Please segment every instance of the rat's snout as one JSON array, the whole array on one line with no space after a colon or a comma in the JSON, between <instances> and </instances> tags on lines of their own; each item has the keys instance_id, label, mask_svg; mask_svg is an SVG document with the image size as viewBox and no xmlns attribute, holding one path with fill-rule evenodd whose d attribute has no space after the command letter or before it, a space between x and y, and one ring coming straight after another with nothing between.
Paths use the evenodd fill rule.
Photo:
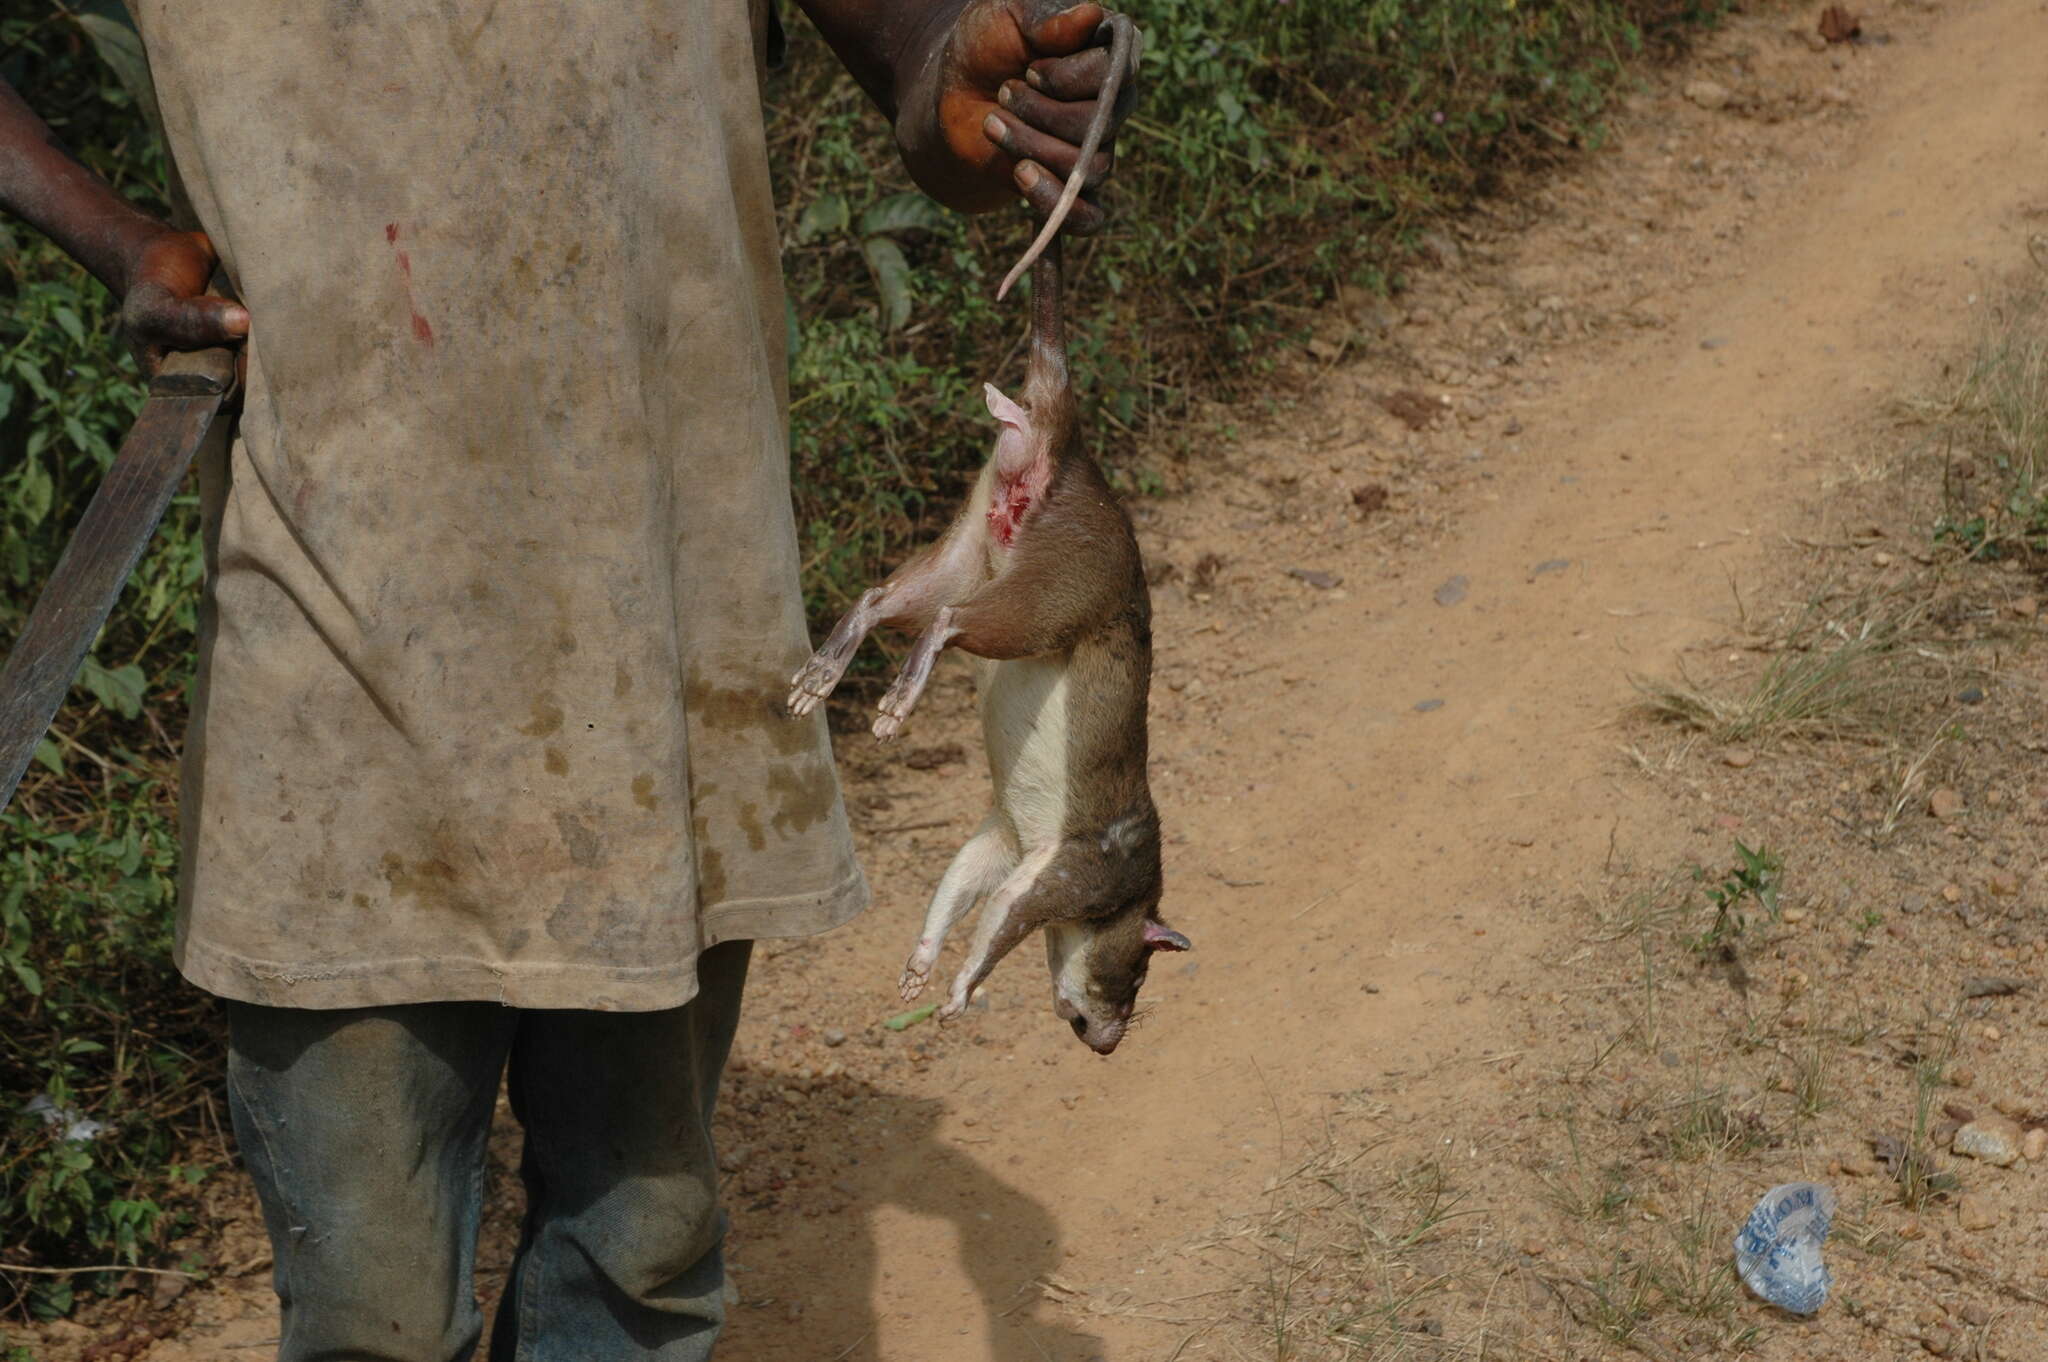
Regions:
<instances>
[{"instance_id":1,"label":"rat's snout","mask_svg":"<svg viewBox=\"0 0 2048 1362\"><path fill-rule=\"evenodd\" d=\"M1091 1023L1085 1016L1077 1015L1070 1020L1070 1024L1076 1035L1098 1055L1108 1056L1116 1049L1126 1031L1126 1023L1121 1020L1102 1024Z\"/></svg>"},{"instance_id":2,"label":"rat's snout","mask_svg":"<svg viewBox=\"0 0 2048 1362\"><path fill-rule=\"evenodd\" d=\"M1102 1021L1096 1021L1062 997L1055 997L1055 1013L1068 1022L1077 1037L1099 1055L1107 1056L1116 1049L1128 1027L1128 1018L1116 1017Z\"/></svg>"}]
</instances>

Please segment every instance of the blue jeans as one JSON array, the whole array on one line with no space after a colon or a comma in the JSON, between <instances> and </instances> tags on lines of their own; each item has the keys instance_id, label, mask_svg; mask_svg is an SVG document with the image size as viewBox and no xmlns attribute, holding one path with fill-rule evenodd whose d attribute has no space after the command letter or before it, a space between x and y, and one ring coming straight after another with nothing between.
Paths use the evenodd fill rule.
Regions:
<instances>
[{"instance_id":1,"label":"blue jeans","mask_svg":"<svg viewBox=\"0 0 2048 1362\"><path fill-rule=\"evenodd\" d=\"M699 959L700 994L684 1007L652 1013L514 1010L487 1003L445 1003L319 1011L230 1003L229 1096L238 1143L254 1178L271 1238L283 1330L278 1362L459 1362L472 1356L484 1326L472 1279L484 1180L484 1151L501 1075L509 1068L512 1105L526 1132L521 1167L529 1207L488 1352L491 1362L703 1362L723 1321L722 1217L710 1125L717 1086L736 1025L751 943L714 946Z\"/></svg>"}]
</instances>

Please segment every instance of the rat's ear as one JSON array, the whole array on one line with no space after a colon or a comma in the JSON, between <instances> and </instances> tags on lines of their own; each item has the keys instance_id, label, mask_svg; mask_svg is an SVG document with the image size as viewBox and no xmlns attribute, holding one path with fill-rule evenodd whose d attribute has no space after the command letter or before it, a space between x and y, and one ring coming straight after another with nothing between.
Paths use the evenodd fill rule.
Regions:
<instances>
[{"instance_id":1,"label":"rat's ear","mask_svg":"<svg viewBox=\"0 0 2048 1362\"><path fill-rule=\"evenodd\" d=\"M1018 404L1004 394L991 383L984 383L984 396L990 414L1001 424L1021 431L1027 429L1029 424L1029 414Z\"/></svg>"},{"instance_id":2,"label":"rat's ear","mask_svg":"<svg viewBox=\"0 0 2048 1362\"><path fill-rule=\"evenodd\" d=\"M1156 919L1148 917L1144 925L1144 941L1148 951L1166 950L1179 952L1191 950L1193 946L1187 937Z\"/></svg>"},{"instance_id":3,"label":"rat's ear","mask_svg":"<svg viewBox=\"0 0 2048 1362\"><path fill-rule=\"evenodd\" d=\"M993 384L984 384L984 394L989 411L1001 425L994 452L994 460L998 470L1004 477L1013 479L1020 476L1032 459L1032 438L1034 431L1029 412L998 390Z\"/></svg>"}]
</instances>

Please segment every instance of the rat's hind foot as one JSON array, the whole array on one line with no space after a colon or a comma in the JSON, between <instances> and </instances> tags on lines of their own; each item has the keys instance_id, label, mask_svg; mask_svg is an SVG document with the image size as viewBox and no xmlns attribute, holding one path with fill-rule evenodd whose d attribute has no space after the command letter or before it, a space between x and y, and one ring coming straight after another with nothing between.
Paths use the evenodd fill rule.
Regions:
<instances>
[{"instance_id":1,"label":"rat's hind foot","mask_svg":"<svg viewBox=\"0 0 2048 1362\"><path fill-rule=\"evenodd\" d=\"M821 649L791 679L791 690L786 702L787 714L793 718L801 718L812 712L820 702L831 694L846 667L846 659L832 657L827 650Z\"/></svg>"},{"instance_id":2,"label":"rat's hind foot","mask_svg":"<svg viewBox=\"0 0 2048 1362\"><path fill-rule=\"evenodd\" d=\"M888 613L892 590L886 585L868 589L835 626L825 641L791 679L792 688L786 702L787 713L792 717L800 718L808 714L833 691L869 630Z\"/></svg>"},{"instance_id":3,"label":"rat's hind foot","mask_svg":"<svg viewBox=\"0 0 2048 1362\"><path fill-rule=\"evenodd\" d=\"M871 731L878 740L887 741L894 738L922 695L937 656L958 632L952 625L953 607L944 607L936 612L931 623L914 644L897 678L878 706L879 712Z\"/></svg>"},{"instance_id":4,"label":"rat's hind foot","mask_svg":"<svg viewBox=\"0 0 2048 1362\"><path fill-rule=\"evenodd\" d=\"M929 669L928 662L921 670L914 668L915 657L881 700L871 731L877 740L888 741L896 737L920 697Z\"/></svg>"}]
</instances>

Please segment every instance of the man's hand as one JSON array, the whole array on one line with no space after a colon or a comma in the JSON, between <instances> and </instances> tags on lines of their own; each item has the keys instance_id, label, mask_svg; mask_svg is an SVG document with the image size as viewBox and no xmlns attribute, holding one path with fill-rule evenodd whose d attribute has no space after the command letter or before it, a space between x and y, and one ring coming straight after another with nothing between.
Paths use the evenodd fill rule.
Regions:
<instances>
[{"instance_id":1,"label":"man's hand","mask_svg":"<svg viewBox=\"0 0 2048 1362\"><path fill-rule=\"evenodd\" d=\"M803 6L859 81L895 121L898 145L917 185L940 202L966 212L989 211L1021 193L1043 216L1078 162L1080 148L1109 64L1099 31L1106 11L1093 0L1062 9L1058 0L804 0ZM1114 135L1136 102L1136 80L1125 79L1102 148L1086 172L1084 193L1069 215L1066 231L1081 236L1100 229L1105 219L1091 192L1112 172Z\"/></svg>"},{"instance_id":2,"label":"man's hand","mask_svg":"<svg viewBox=\"0 0 2048 1362\"><path fill-rule=\"evenodd\" d=\"M1092 1L1052 13L1032 0L970 0L940 48L916 72L898 122L898 139L914 178L933 198L969 212L993 208L1020 191L1042 215L1048 212L1076 163L1108 66L1108 50L1096 41L1105 10ZM1126 80L1100 151L1085 172L1083 195L1068 218L1067 232L1083 236L1100 229L1105 217L1090 193L1112 172L1115 131L1135 103L1135 82Z\"/></svg>"},{"instance_id":3,"label":"man's hand","mask_svg":"<svg viewBox=\"0 0 2048 1362\"><path fill-rule=\"evenodd\" d=\"M78 261L122 301L122 324L147 373L153 373L167 349L195 349L236 342L248 335L249 317L242 305L204 295L217 258L204 234L180 232L142 213L64 151L47 128L5 83L0 81L0 209L19 215Z\"/></svg>"},{"instance_id":4,"label":"man's hand","mask_svg":"<svg viewBox=\"0 0 2048 1362\"><path fill-rule=\"evenodd\" d=\"M249 334L249 314L241 304L206 294L207 284L218 260L205 234L180 232L167 228L141 239L125 264L126 281L121 310L122 326L146 374L154 374L167 350L190 350L237 343Z\"/></svg>"}]
</instances>

